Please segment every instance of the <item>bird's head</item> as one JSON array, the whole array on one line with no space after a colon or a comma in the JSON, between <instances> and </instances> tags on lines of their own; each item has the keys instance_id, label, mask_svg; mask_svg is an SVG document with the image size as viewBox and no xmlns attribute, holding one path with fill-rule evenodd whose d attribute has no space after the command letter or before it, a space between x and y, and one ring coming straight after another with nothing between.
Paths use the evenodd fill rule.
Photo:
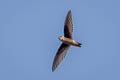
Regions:
<instances>
[{"instance_id":1,"label":"bird's head","mask_svg":"<svg viewBox=\"0 0 120 80\"><path fill-rule=\"evenodd\" d=\"M57 38L60 40L63 41L64 37L65 36L61 36Z\"/></svg>"}]
</instances>

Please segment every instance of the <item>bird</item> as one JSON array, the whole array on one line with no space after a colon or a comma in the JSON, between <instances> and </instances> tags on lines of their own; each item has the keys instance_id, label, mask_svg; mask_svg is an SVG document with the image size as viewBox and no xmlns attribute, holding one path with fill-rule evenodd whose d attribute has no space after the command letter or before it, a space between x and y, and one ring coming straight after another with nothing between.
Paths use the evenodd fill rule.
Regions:
<instances>
[{"instance_id":1,"label":"bird","mask_svg":"<svg viewBox=\"0 0 120 80\"><path fill-rule=\"evenodd\" d=\"M57 38L61 41L62 41L62 43L59 48L57 52L55 57L54 58L54 59L52 67L52 72L56 71L55 70L64 58L66 56L67 52L70 47L70 46L74 46L81 47L82 44L72 39L73 26L72 21L72 17L71 10L69 10L65 19L64 26L64 36L61 36Z\"/></svg>"}]
</instances>

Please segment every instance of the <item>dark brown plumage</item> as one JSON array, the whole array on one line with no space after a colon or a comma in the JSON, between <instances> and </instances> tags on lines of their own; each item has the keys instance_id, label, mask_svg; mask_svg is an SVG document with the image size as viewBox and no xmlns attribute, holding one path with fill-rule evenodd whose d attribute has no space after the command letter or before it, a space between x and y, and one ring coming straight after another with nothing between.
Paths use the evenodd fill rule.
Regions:
<instances>
[{"instance_id":1,"label":"dark brown plumage","mask_svg":"<svg viewBox=\"0 0 120 80\"><path fill-rule=\"evenodd\" d=\"M68 50L71 45L79 47L81 47L81 43L75 42L77 41L72 40L72 36L73 28L72 19L71 10L69 10L64 23L64 36L60 36L59 39L60 40L63 42L58 50L54 59L52 67L52 71L54 71L63 59L65 57Z\"/></svg>"},{"instance_id":2,"label":"dark brown plumage","mask_svg":"<svg viewBox=\"0 0 120 80\"><path fill-rule=\"evenodd\" d=\"M54 71L63 59L66 55L67 51L68 50L70 46L66 44L62 43L56 54L56 56L55 56L52 68L52 71Z\"/></svg>"},{"instance_id":3,"label":"dark brown plumage","mask_svg":"<svg viewBox=\"0 0 120 80\"><path fill-rule=\"evenodd\" d=\"M67 15L64 23L64 36L68 38L71 38L72 39L73 26L72 21L72 17L71 10L70 10Z\"/></svg>"}]
</instances>

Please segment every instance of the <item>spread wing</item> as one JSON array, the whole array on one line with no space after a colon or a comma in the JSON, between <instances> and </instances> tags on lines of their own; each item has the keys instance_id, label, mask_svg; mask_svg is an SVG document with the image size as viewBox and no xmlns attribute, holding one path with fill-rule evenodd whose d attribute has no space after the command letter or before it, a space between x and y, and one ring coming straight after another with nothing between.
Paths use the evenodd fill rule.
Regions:
<instances>
[{"instance_id":1,"label":"spread wing","mask_svg":"<svg viewBox=\"0 0 120 80\"><path fill-rule=\"evenodd\" d=\"M72 18L71 11L69 11L66 17L64 25L64 36L68 38L71 38L72 39L73 26L72 22Z\"/></svg>"},{"instance_id":2,"label":"spread wing","mask_svg":"<svg viewBox=\"0 0 120 80\"><path fill-rule=\"evenodd\" d=\"M52 71L54 71L63 59L66 55L68 48L69 50L69 45L62 43L58 50L54 59L54 61L52 67Z\"/></svg>"}]
</instances>

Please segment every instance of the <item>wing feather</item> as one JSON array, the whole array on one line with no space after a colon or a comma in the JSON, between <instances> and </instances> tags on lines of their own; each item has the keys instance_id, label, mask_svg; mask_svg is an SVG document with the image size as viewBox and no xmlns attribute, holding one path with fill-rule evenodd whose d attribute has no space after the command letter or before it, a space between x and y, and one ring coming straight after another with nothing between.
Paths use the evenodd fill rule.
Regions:
<instances>
[{"instance_id":1,"label":"wing feather","mask_svg":"<svg viewBox=\"0 0 120 80\"><path fill-rule=\"evenodd\" d=\"M64 58L65 57L67 52L69 48L69 45L62 43L58 50L54 59L54 61L52 66L52 70L53 72Z\"/></svg>"},{"instance_id":2,"label":"wing feather","mask_svg":"<svg viewBox=\"0 0 120 80\"><path fill-rule=\"evenodd\" d=\"M69 10L65 20L64 27L64 36L68 38L71 38L72 39L73 26L72 21L72 17L71 10Z\"/></svg>"}]
</instances>

